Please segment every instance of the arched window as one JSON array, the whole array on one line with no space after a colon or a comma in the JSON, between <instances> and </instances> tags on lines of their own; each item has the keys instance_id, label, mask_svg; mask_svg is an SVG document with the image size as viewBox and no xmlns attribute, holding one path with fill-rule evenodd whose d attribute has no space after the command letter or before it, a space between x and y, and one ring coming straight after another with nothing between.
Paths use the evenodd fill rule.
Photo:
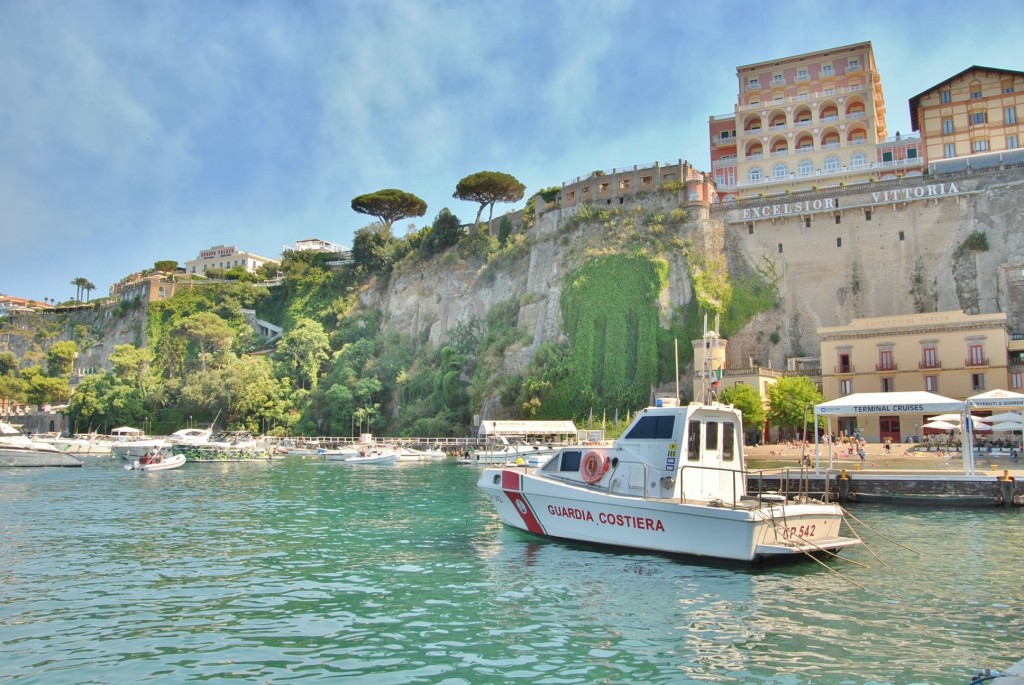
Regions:
<instances>
[{"instance_id":1,"label":"arched window","mask_svg":"<svg viewBox=\"0 0 1024 685\"><path fill-rule=\"evenodd\" d=\"M814 166L812 161L806 159L800 161L798 165L798 176L808 176L813 174L814 170Z\"/></svg>"},{"instance_id":2,"label":"arched window","mask_svg":"<svg viewBox=\"0 0 1024 685\"><path fill-rule=\"evenodd\" d=\"M838 171L840 167L840 161L838 157L834 155L830 155L825 159L824 164L824 170L827 172L831 172Z\"/></svg>"},{"instance_id":3,"label":"arched window","mask_svg":"<svg viewBox=\"0 0 1024 685\"><path fill-rule=\"evenodd\" d=\"M753 166L748 172L748 180L752 182L757 182L762 180L762 170L757 166Z\"/></svg>"},{"instance_id":4,"label":"arched window","mask_svg":"<svg viewBox=\"0 0 1024 685\"><path fill-rule=\"evenodd\" d=\"M851 155L851 166L855 168L862 167L867 165L867 158L865 153L859 152Z\"/></svg>"},{"instance_id":5,"label":"arched window","mask_svg":"<svg viewBox=\"0 0 1024 685\"><path fill-rule=\"evenodd\" d=\"M772 173L773 174L773 178L777 179L784 178L788 177L789 173L787 165L783 163L779 163L774 165Z\"/></svg>"}]
</instances>

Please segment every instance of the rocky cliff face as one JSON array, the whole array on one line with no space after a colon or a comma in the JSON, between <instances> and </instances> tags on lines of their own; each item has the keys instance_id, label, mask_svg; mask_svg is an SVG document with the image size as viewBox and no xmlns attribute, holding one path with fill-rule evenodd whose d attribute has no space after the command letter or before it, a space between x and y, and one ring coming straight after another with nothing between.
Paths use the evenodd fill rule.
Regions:
<instances>
[{"instance_id":1,"label":"rocky cliff face","mask_svg":"<svg viewBox=\"0 0 1024 685\"><path fill-rule=\"evenodd\" d=\"M744 367L750 360L783 369L786 357L819 355L817 327L848 324L852 318L962 309L970 313L1007 312L1013 328L1024 328L1024 208L1021 168L911 178L821 191L803 196L776 196L705 209L689 206L689 219L664 239L680 239L706 256L723 259L733 276L768 267L780 276L782 307L758 315L730 339L729 364ZM608 233L585 223L576 226L571 221L581 207L546 212L529 233L529 246L520 257L500 266L458 261L445 256L396 271L387 287L370 288L363 301L385 311L387 328L416 336L426 329L432 345L441 345L454 325L485 314L495 304L512 299L521 301L519 324L532 334L532 343L507 360L509 372L523 371L541 342L563 336L560 305L562 278L590 256L608 248ZM683 250L668 249L669 285L658 301L664 312L688 304L693 297L689 264ZM678 200L658 195L630 198L610 220L683 207ZM988 250L969 249L971 235L979 232L987 236Z\"/></svg>"}]
</instances>

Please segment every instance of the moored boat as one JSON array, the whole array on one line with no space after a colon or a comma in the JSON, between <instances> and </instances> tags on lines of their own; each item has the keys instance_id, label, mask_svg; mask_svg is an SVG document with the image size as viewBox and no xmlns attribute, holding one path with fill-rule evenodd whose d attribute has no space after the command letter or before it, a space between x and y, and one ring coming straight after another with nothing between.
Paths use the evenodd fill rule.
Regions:
<instances>
[{"instance_id":1,"label":"moored boat","mask_svg":"<svg viewBox=\"0 0 1024 685\"><path fill-rule=\"evenodd\" d=\"M639 412L618 440L608 447L582 446L563 447L541 468L485 468L477 484L489 497L504 524L543 536L587 543L642 549L658 552L748 562L774 558L833 554L840 549L862 543L859 538L843 536L844 510L837 504L812 499L804 493L751 496L747 494L748 474L744 465L742 415L734 406L718 403L709 392L704 401L682 406L672 397Z\"/></svg>"},{"instance_id":2,"label":"moored boat","mask_svg":"<svg viewBox=\"0 0 1024 685\"><path fill-rule=\"evenodd\" d=\"M747 475L743 463L740 412L729 405L695 403L685 407L652 407L640 412L621 438L608 448L563 447L542 468L486 468L477 485L488 494L504 523L533 533L556 538L671 553L743 561L834 551L861 543L859 539L840 535L845 513L838 504L782 495L754 497L746 494Z\"/></svg>"},{"instance_id":3,"label":"moored boat","mask_svg":"<svg viewBox=\"0 0 1024 685\"><path fill-rule=\"evenodd\" d=\"M0 445L0 467L80 467L84 464L81 458L53 450L42 450L29 447L21 447L6 445Z\"/></svg>"},{"instance_id":4,"label":"moored boat","mask_svg":"<svg viewBox=\"0 0 1024 685\"><path fill-rule=\"evenodd\" d=\"M397 463L399 456L397 451L389 449L365 449L355 456L351 456L343 460L343 463L354 465L392 465Z\"/></svg>"},{"instance_id":5,"label":"moored boat","mask_svg":"<svg viewBox=\"0 0 1024 685\"><path fill-rule=\"evenodd\" d=\"M111 448L115 443L115 439L111 437L93 433L86 433L82 434L76 434L69 437L56 436L44 439L61 451L69 454L99 456L112 454Z\"/></svg>"},{"instance_id":6,"label":"moored boat","mask_svg":"<svg viewBox=\"0 0 1024 685\"><path fill-rule=\"evenodd\" d=\"M65 453L59 450L53 445L43 442L34 440L22 434L20 430L5 422L0 422L0 467L79 467L83 465L83 461L79 458Z\"/></svg>"},{"instance_id":7,"label":"moored boat","mask_svg":"<svg viewBox=\"0 0 1024 685\"><path fill-rule=\"evenodd\" d=\"M360 456L360 449L354 446L349 447L325 448L317 448L316 454L323 457L328 461L345 461L350 458Z\"/></svg>"},{"instance_id":8,"label":"moored boat","mask_svg":"<svg viewBox=\"0 0 1024 685\"><path fill-rule=\"evenodd\" d=\"M538 466L542 464L556 452L556 448L542 445L533 445L509 441L503 436L498 436L499 444L474 450L464 456L458 458L457 463L476 466L525 464L533 466Z\"/></svg>"}]
</instances>

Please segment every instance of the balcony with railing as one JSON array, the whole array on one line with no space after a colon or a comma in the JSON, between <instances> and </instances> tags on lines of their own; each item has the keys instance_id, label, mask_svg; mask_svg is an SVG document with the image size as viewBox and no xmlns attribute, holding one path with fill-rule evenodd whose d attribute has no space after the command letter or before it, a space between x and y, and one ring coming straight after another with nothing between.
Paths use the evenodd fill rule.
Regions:
<instances>
[{"instance_id":1,"label":"balcony with railing","mask_svg":"<svg viewBox=\"0 0 1024 685\"><path fill-rule=\"evenodd\" d=\"M974 368L979 367L988 367L990 364L988 357L976 357L974 358L969 358L965 359L965 366Z\"/></svg>"},{"instance_id":2,"label":"balcony with railing","mask_svg":"<svg viewBox=\"0 0 1024 685\"><path fill-rule=\"evenodd\" d=\"M875 365L875 372L883 372L896 371L898 370L896 362L880 362Z\"/></svg>"},{"instance_id":3,"label":"balcony with railing","mask_svg":"<svg viewBox=\"0 0 1024 685\"><path fill-rule=\"evenodd\" d=\"M855 367L851 363L846 365L838 365L834 367L834 373L837 375L846 375L855 373Z\"/></svg>"},{"instance_id":4,"label":"balcony with railing","mask_svg":"<svg viewBox=\"0 0 1024 685\"><path fill-rule=\"evenodd\" d=\"M913 158L883 162L869 162L858 165L824 167L805 174L790 173L779 177L764 177L758 180L738 180L734 187L743 188L752 188L771 185L786 181L804 181L810 178L817 179L828 179L842 176L848 174L862 174L875 170L912 169L923 166L921 158ZM839 143L822 145L822 149L831 149L840 147ZM761 155L755 156L747 156L745 160L761 159Z\"/></svg>"},{"instance_id":5,"label":"balcony with railing","mask_svg":"<svg viewBox=\"0 0 1024 685\"><path fill-rule=\"evenodd\" d=\"M787 103L804 101L826 97L835 97L846 93L863 91L863 86L857 85L846 88L839 88L825 89L821 91L776 99L772 102L761 102L753 104L737 106L736 110L739 112L761 109L769 105L777 105ZM758 88L747 88L746 91L753 90L760 90L759 86Z\"/></svg>"},{"instance_id":6,"label":"balcony with railing","mask_svg":"<svg viewBox=\"0 0 1024 685\"><path fill-rule=\"evenodd\" d=\"M940 359L931 359L929 360L923 360L917 363L920 370L937 370L942 368Z\"/></svg>"}]
</instances>

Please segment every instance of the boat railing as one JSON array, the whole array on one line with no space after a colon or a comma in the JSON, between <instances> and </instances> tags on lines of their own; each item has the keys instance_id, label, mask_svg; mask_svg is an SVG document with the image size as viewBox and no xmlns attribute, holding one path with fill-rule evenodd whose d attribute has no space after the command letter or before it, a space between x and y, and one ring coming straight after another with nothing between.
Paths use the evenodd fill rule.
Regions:
<instances>
[{"instance_id":1,"label":"boat railing","mask_svg":"<svg viewBox=\"0 0 1024 685\"><path fill-rule=\"evenodd\" d=\"M680 469L679 476L685 487L685 473L688 469L692 470L723 472L731 474L732 497L728 502L721 500L723 506L734 508L738 507L744 490L745 476L745 472L734 468L711 466L695 464L690 465L684 464ZM687 499L683 485L680 488L680 503L686 503ZM739 480L735 477L739 475Z\"/></svg>"},{"instance_id":2,"label":"boat railing","mask_svg":"<svg viewBox=\"0 0 1024 685\"><path fill-rule=\"evenodd\" d=\"M779 495L784 497L788 500L794 497L801 498L810 497L810 469L806 467L791 468L787 467L743 472L745 476L744 481L756 484L756 493L748 493L748 495L760 497L767 495ZM774 485L777 480L778 488L765 487L766 481ZM825 492L826 502L828 495L827 486ZM793 483L797 484L795 490L791 487Z\"/></svg>"}]
</instances>

